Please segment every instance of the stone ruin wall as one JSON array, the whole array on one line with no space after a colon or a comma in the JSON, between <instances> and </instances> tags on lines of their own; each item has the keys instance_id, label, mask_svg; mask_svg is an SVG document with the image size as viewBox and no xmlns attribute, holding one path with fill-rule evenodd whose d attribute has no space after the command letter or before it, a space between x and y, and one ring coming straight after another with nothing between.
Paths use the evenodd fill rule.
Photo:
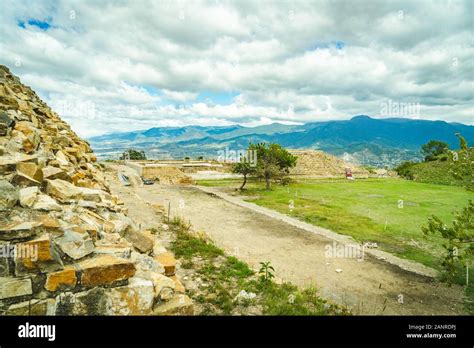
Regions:
<instances>
[{"instance_id":1,"label":"stone ruin wall","mask_svg":"<svg viewBox=\"0 0 474 348\"><path fill-rule=\"evenodd\" d=\"M4 66L0 66L0 315L154 315L193 314L193 306L180 281L175 275L176 261L171 253L164 248L153 231L142 231L127 215L127 210L119 199L111 194L103 173L88 143L79 137L30 88L26 86Z\"/></svg>"}]
</instances>

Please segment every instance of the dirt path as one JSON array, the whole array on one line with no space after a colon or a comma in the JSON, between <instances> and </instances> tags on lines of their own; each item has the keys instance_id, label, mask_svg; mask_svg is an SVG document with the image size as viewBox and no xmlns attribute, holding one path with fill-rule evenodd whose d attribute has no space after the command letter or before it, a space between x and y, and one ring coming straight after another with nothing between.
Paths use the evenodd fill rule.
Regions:
<instances>
[{"instance_id":1,"label":"dirt path","mask_svg":"<svg viewBox=\"0 0 474 348\"><path fill-rule=\"evenodd\" d=\"M167 206L171 201L171 215L179 215L191 221L195 230L205 231L220 247L257 268L260 261L270 261L275 268L278 277L300 286L314 285L318 288L320 295L329 300L349 306L358 314L399 314L410 315L459 314L463 313L462 290L460 286L447 287L428 278L403 270L399 267L368 255L361 261L354 258L326 258L326 248L333 245L334 240L328 236L312 233L304 229L205 193L194 187L156 185L139 187L124 187L120 185L115 174L109 174L112 191L124 200L131 217L142 223L143 227L153 227L158 223L154 211L147 203L158 203ZM121 165L120 170L127 172L128 168Z\"/></svg>"}]
</instances>

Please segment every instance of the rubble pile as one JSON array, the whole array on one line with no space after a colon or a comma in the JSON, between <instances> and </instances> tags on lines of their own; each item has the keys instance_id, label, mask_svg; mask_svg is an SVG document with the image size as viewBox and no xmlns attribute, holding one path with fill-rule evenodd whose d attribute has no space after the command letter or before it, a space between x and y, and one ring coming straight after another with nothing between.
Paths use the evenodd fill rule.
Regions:
<instances>
[{"instance_id":1,"label":"rubble pile","mask_svg":"<svg viewBox=\"0 0 474 348\"><path fill-rule=\"evenodd\" d=\"M290 174L294 175L310 177L344 177L347 168L348 169L359 178L367 178L369 174L367 170L359 166L346 162L342 159L336 157L322 151L310 150L290 150L290 153L298 157L297 162L295 167L290 169Z\"/></svg>"},{"instance_id":2,"label":"rubble pile","mask_svg":"<svg viewBox=\"0 0 474 348\"><path fill-rule=\"evenodd\" d=\"M193 314L193 303L184 293L184 288L175 274L176 261L171 253L162 247L157 236L150 231L141 231L127 215L127 210L119 199L111 194L100 165L87 142L78 137L29 87L24 86L16 76L12 75L7 67L0 65L0 314L9 315L154 315Z\"/></svg>"}]
</instances>

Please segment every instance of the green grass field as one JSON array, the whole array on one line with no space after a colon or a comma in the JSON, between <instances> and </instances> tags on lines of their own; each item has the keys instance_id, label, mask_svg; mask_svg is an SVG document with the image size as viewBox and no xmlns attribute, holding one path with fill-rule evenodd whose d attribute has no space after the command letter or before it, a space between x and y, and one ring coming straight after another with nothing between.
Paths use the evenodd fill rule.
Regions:
<instances>
[{"instance_id":1,"label":"green grass field","mask_svg":"<svg viewBox=\"0 0 474 348\"><path fill-rule=\"evenodd\" d=\"M287 186L273 185L272 191L265 191L263 183L251 182L242 194L252 197L248 200L260 205L264 206L319 226L327 228L339 233L351 236L359 242L376 242L380 248L404 258L416 261L436 269L441 269L440 261L444 251L441 238L437 236L424 236L420 227L427 223L428 217L434 214L449 224L453 218L453 211L466 207L470 194L461 187L421 183L399 179L362 179L353 181L341 180L324 180L316 179L295 182ZM238 187L239 181L233 180L200 181L198 184L209 186L219 186ZM457 280L460 284L465 284L465 270L459 269ZM474 272L470 272L470 279L474 277Z\"/></svg>"}]
</instances>

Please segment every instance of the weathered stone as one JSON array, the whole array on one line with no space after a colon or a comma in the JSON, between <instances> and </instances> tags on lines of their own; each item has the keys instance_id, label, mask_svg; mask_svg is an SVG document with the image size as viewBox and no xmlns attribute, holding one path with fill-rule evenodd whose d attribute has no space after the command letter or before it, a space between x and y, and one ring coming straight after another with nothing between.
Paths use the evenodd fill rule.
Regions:
<instances>
[{"instance_id":1,"label":"weathered stone","mask_svg":"<svg viewBox=\"0 0 474 348\"><path fill-rule=\"evenodd\" d=\"M13 119L10 118L6 112L2 111L0 113L0 136L5 136L10 128L13 128L15 123Z\"/></svg>"},{"instance_id":2,"label":"weathered stone","mask_svg":"<svg viewBox=\"0 0 474 348\"><path fill-rule=\"evenodd\" d=\"M53 180L47 180L46 192L51 196L57 199L61 202L66 203L76 199L80 199L81 195L79 189L72 184L66 181L59 179Z\"/></svg>"},{"instance_id":3,"label":"weathered stone","mask_svg":"<svg viewBox=\"0 0 474 348\"><path fill-rule=\"evenodd\" d=\"M110 292L107 292L108 304L108 314L113 315L147 315L152 313L154 302L154 290L153 283L149 280L134 277L129 279L129 282L128 286L121 287L110 289Z\"/></svg>"},{"instance_id":4,"label":"weathered stone","mask_svg":"<svg viewBox=\"0 0 474 348\"><path fill-rule=\"evenodd\" d=\"M31 300L11 305L6 311L6 315L17 316L36 316L55 315L55 299L47 299L43 300L35 299L31 299Z\"/></svg>"},{"instance_id":5,"label":"weathered stone","mask_svg":"<svg viewBox=\"0 0 474 348\"><path fill-rule=\"evenodd\" d=\"M100 287L77 293L65 292L60 293L55 299L56 315L106 315L108 311L108 307L106 293L109 290Z\"/></svg>"},{"instance_id":6,"label":"weathered stone","mask_svg":"<svg viewBox=\"0 0 474 348\"><path fill-rule=\"evenodd\" d=\"M17 202L19 198L19 194L15 187L5 180L0 180L0 211L5 210L10 210Z\"/></svg>"},{"instance_id":7,"label":"weathered stone","mask_svg":"<svg viewBox=\"0 0 474 348\"><path fill-rule=\"evenodd\" d=\"M65 231L64 235L56 240L56 243L64 253L75 260L80 259L90 254L94 251L94 245L92 240L87 233L83 234L75 232L69 230Z\"/></svg>"},{"instance_id":8,"label":"weathered stone","mask_svg":"<svg viewBox=\"0 0 474 348\"><path fill-rule=\"evenodd\" d=\"M61 151L57 151L55 158L58 162L60 166L68 166L70 165L69 158Z\"/></svg>"},{"instance_id":9,"label":"weathered stone","mask_svg":"<svg viewBox=\"0 0 474 348\"><path fill-rule=\"evenodd\" d=\"M175 274L176 268L176 260L171 252L166 252L155 256L154 259L164 267L165 271L165 275L170 276Z\"/></svg>"},{"instance_id":10,"label":"weathered stone","mask_svg":"<svg viewBox=\"0 0 474 348\"><path fill-rule=\"evenodd\" d=\"M28 155L21 153L15 153L15 155L13 156L4 156L0 157L0 174L3 174L12 172L16 171L16 166L18 163L25 162L32 162L36 163L38 162L37 155Z\"/></svg>"},{"instance_id":11,"label":"weathered stone","mask_svg":"<svg viewBox=\"0 0 474 348\"><path fill-rule=\"evenodd\" d=\"M19 195L20 205L25 208L31 208L36 200L38 193L40 192L38 187L36 186L32 186L34 187L30 187L24 188L19 191Z\"/></svg>"},{"instance_id":12,"label":"weathered stone","mask_svg":"<svg viewBox=\"0 0 474 348\"><path fill-rule=\"evenodd\" d=\"M171 298L170 297L165 295L173 294L174 292L175 286L175 282L170 278L164 275L154 272L150 272L149 275L150 280L153 282L154 289L155 295L156 298L167 299Z\"/></svg>"},{"instance_id":13,"label":"weathered stone","mask_svg":"<svg viewBox=\"0 0 474 348\"><path fill-rule=\"evenodd\" d=\"M59 290L62 290L74 288L76 286L77 282L76 270L73 267L69 266L60 271L47 274L46 282L45 285L45 289L52 292Z\"/></svg>"},{"instance_id":14,"label":"weathered stone","mask_svg":"<svg viewBox=\"0 0 474 348\"><path fill-rule=\"evenodd\" d=\"M131 254L131 248L120 244L119 245L111 244L107 244L105 245L96 245L94 251L94 253L100 255L104 254L105 255L111 255L125 259L129 259Z\"/></svg>"},{"instance_id":15,"label":"weathered stone","mask_svg":"<svg viewBox=\"0 0 474 348\"><path fill-rule=\"evenodd\" d=\"M28 222L14 222L6 225L0 226L0 240L10 240L21 239L33 236L37 233L38 229L41 225L41 223L32 221Z\"/></svg>"},{"instance_id":16,"label":"weathered stone","mask_svg":"<svg viewBox=\"0 0 474 348\"><path fill-rule=\"evenodd\" d=\"M32 208L35 210L56 211L61 211L62 209L60 205L52 198L50 196L43 194L41 194L37 196L35 203L34 203Z\"/></svg>"},{"instance_id":17,"label":"weathered stone","mask_svg":"<svg viewBox=\"0 0 474 348\"><path fill-rule=\"evenodd\" d=\"M78 206L85 208L89 208L90 209L95 210L97 209L97 205L96 203L92 201L87 201L82 200L78 201Z\"/></svg>"},{"instance_id":18,"label":"weathered stone","mask_svg":"<svg viewBox=\"0 0 474 348\"><path fill-rule=\"evenodd\" d=\"M166 248L157 240L155 238L153 249L153 255L156 255L154 256L167 252Z\"/></svg>"},{"instance_id":19,"label":"weathered stone","mask_svg":"<svg viewBox=\"0 0 474 348\"><path fill-rule=\"evenodd\" d=\"M0 300L22 296L28 295L32 295L32 283L30 278L20 278L0 277Z\"/></svg>"},{"instance_id":20,"label":"weathered stone","mask_svg":"<svg viewBox=\"0 0 474 348\"><path fill-rule=\"evenodd\" d=\"M162 274L164 274L165 271L163 266L157 261L152 257L148 255L139 253L135 251L132 251L130 259L136 266L137 270L137 274L139 272L146 272L150 271Z\"/></svg>"},{"instance_id":21,"label":"weathered stone","mask_svg":"<svg viewBox=\"0 0 474 348\"><path fill-rule=\"evenodd\" d=\"M0 243L0 277L6 277L11 275L11 268L9 260L11 257L14 246L9 244L10 243Z\"/></svg>"},{"instance_id":22,"label":"weathered stone","mask_svg":"<svg viewBox=\"0 0 474 348\"><path fill-rule=\"evenodd\" d=\"M194 309L192 301L188 296L181 294L177 294L170 300L164 303L160 303L155 306L152 312L156 315L169 315L167 316L176 315L194 315Z\"/></svg>"},{"instance_id":23,"label":"weathered stone","mask_svg":"<svg viewBox=\"0 0 474 348\"><path fill-rule=\"evenodd\" d=\"M36 150L41 140L40 134L37 128L30 122L24 121L20 121L22 122L17 122L14 128L16 132L20 132L24 137L23 142L23 149L26 153L30 153Z\"/></svg>"},{"instance_id":24,"label":"weathered stone","mask_svg":"<svg viewBox=\"0 0 474 348\"><path fill-rule=\"evenodd\" d=\"M42 183L41 182L19 171L17 171L17 172L13 178L12 183L17 186L22 187L38 186Z\"/></svg>"},{"instance_id":25,"label":"weathered stone","mask_svg":"<svg viewBox=\"0 0 474 348\"><path fill-rule=\"evenodd\" d=\"M60 223L59 223L58 219L52 217L48 215L39 215L37 219L38 222L42 223L43 227L47 229L56 229L60 227Z\"/></svg>"},{"instance_id":26,"label":"weathered stone","mask_svg":"<svg viewBox=\"0 0 474 348\"><path fill-rule=\"evenodd\" d=\"M63 170L59 168L51 166L46 167L42 169L43 175L43 177L46 181L46 179L50 180L59 179L66 181L71 182L71 177Z\"/></svg>"},{"instance_id":27,"label":"weathered stone","mask_svg":"<svg viewBox=\"0 0 474 348\"><path fill-rule=\"evenodd\" d=\"M96 189L92 189L84 187L80 187L76 188L78 189L80 193L82 198L87 201L91 201L99 203L100 202L104 199L111 197L110 194L107 193L101 190Z\"/></svg>"},{"instance_id":28,"label":"weathered stone","mask_svg":"<svg viewBox=\"0 0 474 348\"><path fill-rule=\"evenodd\" d=\"M135 267L132 262L109 255L105 255L83 261L78 264L82 272L80 281L83 286L90 287L112 284L114 282L127 279L131 277L135 274Z\"/></svg>"},{"instance_id":29,"label":"weathered stone","mask_svg":"<svg viewBox=\"0 0 474 348\"><path fill-rule=\"evenodd\" d=\"M16 266L15 270L16 274L23 274L23 273L37 270L43 272L52 272L63 268L63 262L54 248L54 245L49 234L44 234L44 235L36 239L26 242L17 244L17 253L15 261Z\"/></svg>"},{"instance_id":30,"label":"weathered stone","mask_svg":"<svg viewBox=\"0 0 474 348\"><path fill-rule=\"evenodd\" d=\"M168 277L173 280L175 284L175 291L179 293L185 293L185 288L181 281L180 282L179 278L175 275Z\"/></svg>"},{"instance_id":31,"label":"weathered stone","mask_svg":"<svg viewBox=\"0 0 474 348\"><path fill-rule=\"evenodd\" d=\"M143 253L149 253L153 248L153 244L154 246L153 240L141 232L128 231L124 234L124 238L128 241L138 250Z\"/></svg>"},{"instance_id":32,"label":"weathered stone","mask_svg":"<svg viewBox=\"0 0 474 348\"><path fill-rule=\"evenodd\" d=\"M42 171L37 164L30 162L21 162L16 165L16 170L24 176L34 179L36 181L41 182L43 179L43 173Z\"/></svg>"}]
</instances>

